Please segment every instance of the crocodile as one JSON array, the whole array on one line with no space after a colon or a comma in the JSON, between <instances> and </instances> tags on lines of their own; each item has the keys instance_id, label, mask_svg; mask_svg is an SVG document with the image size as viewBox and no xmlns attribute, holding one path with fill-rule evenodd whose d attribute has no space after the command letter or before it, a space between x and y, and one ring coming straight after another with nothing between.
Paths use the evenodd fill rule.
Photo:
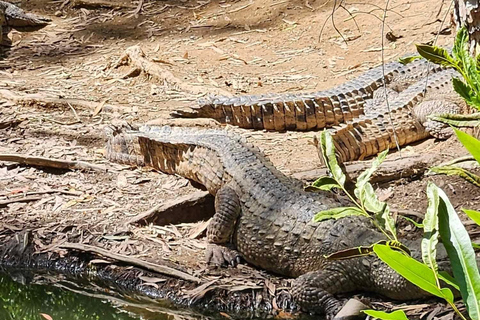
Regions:
<instances>
[{"instance_id":1,"label":"crocodile","mask_svg":"<svg viewBox=\"0 0 480 320\"><path fill-rule=\"evenodd\" d=\"M345 201L325 193L320 194L303 191L301 184L277 170L264 154L237 133L224 130L204 130L189 128L152 127L145 126L138 129L118 128L109 127L106 131L108 138L105 155L110 161L139 166L148 166L168 174L177 174L201 184L215 197L215 213L207 229L208 250L207 261L216 264L236 264L240 256L251 264L277 274L294 278L291 290L293 298L304 309L310 312L323 313L333 317L343 306L336 294L355 291L368 291L377 293L393 299L404 300L426 297L427 293L417 288L372 255L352 258L345 260L327 260L324 256L345 249L360 246L368 246L384 239L384 235L376 229L369 218L357 216L313 222L312 218L319 211L346 205ZM419 258L419 241L409 248L417 248L413 256ZM236 251L227 245L233 245Z\"/></svg>"},{"instance_id":2,"label":"crocodile","mask_svg":"<svg viewBox=\"0 0 480 320\"><path fill-rule=\"evenodd\" d=\"M399 93L395 93L390 90L388 108L386 101L380 102L383 98L379 97L379 103L374 109L366 110L366 113L348 122L329 129L333 137L337 155L337 159L341 162L359 160L372 156L388 148L400 147L432 136L439 139L446 139L454 132L447 125L428 119L431 114L467 114L473 112L473 108L470 108L460 96L454 92L451 82L452 77L461 77L454 69L445 69L420 80ZM318 137L314 137L320 157L323 161L318 143Z\"/></svg>"},{"instance_id":3,"label":"crocodile","mask_svg":"<svg viewBox=\"0 0 480 320\"><path fill-rule=\"evenodd\" d=\"M0 1L0 45L10 45L11 41L8 37L8 33L13 29L22 32L29 32L36 31L43 28L48 25L51 20L50 19L26 12L20 8L10 3L4 1Z\"/></svg>"},{"instance_id":4,"label":"crocodile","mask_svg":"<svg viewBox=\"0 0 480 320\"><path fill-rule=\"evenodd\" d=\"M250 129L262 129L278 131L293 130L303 131L327 128L350 121L365 113L364 109L375 109L375 103L370 103L376 91L383 86L384 81L392 90L399 91L426 75L428 69L432 73L442 70L443 67L430 64L425 59L420 59L405 65L395 61L371 69L354 79L329 90L312 93L298 93L249 95L230 97L217 96L197 101L198 105L186 110L173 111L172 116L177 117L213 118L219 122Z\"/></svg>"}]
</instances>

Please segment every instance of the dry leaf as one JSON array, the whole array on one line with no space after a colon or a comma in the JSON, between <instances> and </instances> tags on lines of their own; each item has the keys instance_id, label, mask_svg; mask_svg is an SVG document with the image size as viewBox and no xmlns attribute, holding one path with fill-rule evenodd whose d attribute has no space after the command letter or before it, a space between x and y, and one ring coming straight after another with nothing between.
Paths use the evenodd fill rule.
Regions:
<instances>
[{"instance_id":1,"label":"dry leaf","mask_svg":"<svg viewBox=\"0 0 480 320\"><path fill-rule=\"evenodd\" d=\"M49 320L53 320L53 318L49 315L44 313L40 313L40 314L44 319Z\"/></svg>"}]
</instances>

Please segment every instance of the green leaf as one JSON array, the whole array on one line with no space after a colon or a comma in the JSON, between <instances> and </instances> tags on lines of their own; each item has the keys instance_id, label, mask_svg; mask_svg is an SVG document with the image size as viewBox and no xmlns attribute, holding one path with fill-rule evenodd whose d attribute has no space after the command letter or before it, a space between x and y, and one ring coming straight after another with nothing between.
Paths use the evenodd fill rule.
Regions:
<instances>
[{"instance_id":1,"label":"green leaf","mask_svg":"<svg viewBox=\"0 0 480 320\"><path fill-rule=\"evenodd\" d=\"M321 152L324 160L329 170L332 174L337 183L342 187L345 185L346 177L338 163L335 153L335 148L331 134L325 130L320 133L320 142Z\"/></svg>"},{"instance_id":2,"label":"green leaf","mask_svg":"<svg viewBox=\"0 0 480 320\"><path fill-rule=\"evenodd\" d=\"M442 48L438 47L417 44L416 46L419 54L424 58L436 64L437 64L449 67L458 67L453 59L449 54L448 51Z\"/></svg>"},{"instance_id":3,"label":"green leaf","mask_svg":"<svg viewBox=\"0 0 480 320\"><path fill-rule=\"evenodd\" d=\"M317 189L322 190L328 191L334 188L340 188L340 186L336 181L334 178L326 176L319 178L312 183L311 187L313 187Z\"/></svg>"},{"instance_id":4,"label":"green leaf","mask_svg":"<svg viewBox=\"0 0 480 320\"><path fill-rule=\"evenodd\" d=\"M441 289L437 287L436 278L434 272L426 265L400 252L394 250L384 245L376 244L374 247L374 251L380 259L406 279L425 291L453 303L453 294L450 289L446 288Z\"/></svg>"},{"instance_id":5,"label":"green leaf","mask_svg":"<svg viewBox=\"0 0 480 320\"><path fill-rule=\"evenodd\" d=\"M460 167L454 166L444 166L440 167L432 167L429 172L433 172L441 174L453 175L457 175L461 177L471 183L479 187L480 187L480 176L474 174Z\"/></svg>"},{"instance_id":6,"label":"green leaf","mask_svg":"<svg viewBox=\"0 0 480 320\"><path fill-rule=\"evenodd\" d=\"M366 214L365 212L360 209L356 207L339 207L330 209L322 211L321 211L314 216L313 220L314 222L318 222L329 219L337 219L349 216L365 216Z\"/></svg>"},{"instance_id":7,"label":"green leaf","mask_svg":"<svg viewBox=\"0 0 480 320\"><path fill-rule=\"evenodd\" d=\"M460 289L454 278L451 275L444 271L439 271L438 274L439 279L440 279L450 286L454 288L458 291L460 291Z\"/></svg>"},{"instance_id":8,"label":"green leaf","mask_svg":"<svg viewBox=\"0 0 480 320\"><path fill-rule=\"evenodd\" d=\"M468 42L468 31L463 27L457 32L452 51L453 56L456 60L461 62L464 61L466 55L469 55L466 46Z\"/></svg>"},{"instance_id":9,"label":"green leaf","mask_svg":"<svg viewBox=\"0 0 480 320\"><path fill-rule=\"evenodd\" d=\"M480 244L474 243L472 241L472 245L474 249L480 249Z\"/></svg>"},{"instance_id":10,"label":"green leaf","mask_svg":"<svg viewBox=\"0 0 480 320\"><path fill-rule=\"evenodd\" d=\"M408 320L407 316L403 310L397 310L390 313L382 311L372 310L362 310L364 313L374 318L385 320Z\"/></svg>"},{"instance_id":11,"label":"green leaf","mask_svg":"<svg viewBox=\"0 0 480 320\"><path fill-rule=\"evenodd\" d=\"M437 284L439 284L437 275L438 267L436 260L436 254L437 252L436 247L438 243L438 239L439 235L438 230L438 217L437 210L439 206L439 202L440 200L438 195L435 191L435 187L431 182L427 186L427 190L428 206L423 223L424 227L424 231L423 238L421 242L422 258L424 263L430 267L435 273L435 277L437 281Z\"/></svg>"},{"instance_id":12,"label":"green leaf","mask_svg":"<svg viewBox=\"0 0 480 320\"><path fill-rule=\"evenodd\" d=\"M462 211L467 214L467 216L471 219L478 225L480 225L480 211L471 210L462 208Z\"/></svg>"},{"instance_id":13,"label":"green leaf","mask_svg":"<svg viewBox=\"0 0 480 320\"><path fill-rule=\"evenodd\" d=\"M398 62L405 65L414 61L422 58L422 56L418 55L414 55L416 56L411 56L403 57L398 59Z\"/></svg>"},{"instance_id":14,"label":"green leaf","mask_svg":"<svg viewBox=\"0 0 480 320\"><path fill-rule=\"evenodd\" d=\"M435 114L428 116L428 118L437 121L449 124L456 127L480 127L480 113L474 113L472 114Z\"/></svg>"},{"instance_id":15,"label":"green leaf","mask_svg":"<svg viewBox=\"0 0 480 320\"><path fill-rule=\"evenodd\" d=\"M357 188L361 189L363 186L369 182L372 175L378 168L385 159L389 151L388 149L379 154L377 158L373 161L371 167L368 169L364 171L358 176L356 184L356 188Z\"/></svg>"},{"instance_id":16,"label":"green leaf","mask_svg":"<svg viewBox=\"0 0 480 320\"><path fill-rule=\"evenodd\" d=\"M441 237L451 263L454 277L459 286L462 297L471 318L476 319L480 319L480 276L477 265L474 251L468 234L462 223L445 193L439 188L435 186L436 191L440 199L438 211L439 217L439 229Z\"/></svg>"},{"instance_id":17,"label":"green leaf","mask_svg":"<svg viewBox=\"0 0 480 320\"><path fill-rule=\"evenodd\" d=\"M472 136L464 132L454 128L455 134L456 134L458 139L463 145L470 153L475 159L476 161L480 163L480 140L479 140Z\"/></svg>"},{"instance_id":18,"label":"green leaf","mask_svg":"<svg viewBox=\"0 0 480 320\"><path fill-rule=\"evenodd\" d=\"M473 99L474 93L470 87L457 77L453 77L452 80L452 84L455 91L470 104Z\"/></svg>"}]
</instances>

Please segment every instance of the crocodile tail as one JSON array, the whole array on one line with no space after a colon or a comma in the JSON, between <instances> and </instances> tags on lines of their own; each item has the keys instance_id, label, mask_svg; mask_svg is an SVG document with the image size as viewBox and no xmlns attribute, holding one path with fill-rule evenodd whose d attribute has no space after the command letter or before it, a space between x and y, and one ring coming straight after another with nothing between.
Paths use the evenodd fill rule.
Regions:
<instances>
[{"instance_id":1,"label":"crocodile tail","mask_svg":"<svg viewBox=\"0 0 480 320\"><path fill-rule=\"evenodd\" d=\"M11 27L18 31L25 32L37 31L48 25L51 21L51 19L39 16L34 14L28 13L16 6L12 4L2 1L0 1L0 9L4 9L5 18L7 26Z\"/></svg>"},{"instance_id":2,"label":"crocodile tail","mask_svg":"<svg viewBox=\"0 0 480 320\"><path fill-rule=\"evenodd\" d=\"M175 117L200 118L213 118L219 122L243 128L276 131L283 131L290 130L303 131L327 128L352 120L364 113L364 105L366 100L372 98L373 92L386 82L391 82L393 78L400 79L401 84L413 81L426 71L427 64L425 60L419 60L406 65L394 62L371 69L354 79L331 89L312 93L295 93L234 96L236 97L216 96L199 99L197 105L187 109L174 111L171 115ZM431 72L438 71L433 66Z\"/></svg>"}]
</instances>

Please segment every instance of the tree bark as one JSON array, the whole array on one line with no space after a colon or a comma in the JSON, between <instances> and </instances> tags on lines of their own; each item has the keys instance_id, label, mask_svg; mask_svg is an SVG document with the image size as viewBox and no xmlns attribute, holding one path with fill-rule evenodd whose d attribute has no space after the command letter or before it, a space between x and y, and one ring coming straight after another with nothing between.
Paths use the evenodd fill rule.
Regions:
<instances>
[{"instance_id":1,"label":"tree bark","mask_svg":"<svg viewBox=\"0 0 480 320\"><path fill-rule=\"evenodd\" d=\"M480 41L480 0L455 0L454 11L454 16L456 24L458 29L465 26L467 29L469 34L470 48L470 53L475 54L477 45Z\"/></svg>"}]
</instances>

